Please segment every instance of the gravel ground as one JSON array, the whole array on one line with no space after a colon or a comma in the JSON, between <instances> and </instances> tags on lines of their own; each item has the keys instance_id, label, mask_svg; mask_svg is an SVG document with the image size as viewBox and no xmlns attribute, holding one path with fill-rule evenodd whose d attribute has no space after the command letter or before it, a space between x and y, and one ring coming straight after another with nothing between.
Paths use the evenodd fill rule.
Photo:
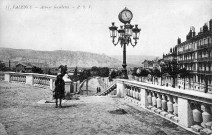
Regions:
<instances>
[{"instance_id":1,"label":"gravel ground","mask_svg":"<svg viewBox=\"0 0 212 135\"><path fill-rule=\"evenodd\" d=\"M51 103L39 104L37 102L43 99L51 100L51 90L42 88L37 88L30 86L22 84L13 83L9 83L0 81L0 121L4 126L6 130L8 135L26 135L55 135L53 134L68 135L72 134L75 135L95 135L93 134L112 135L116 134L123 135L131 134L134 135L136 134L141 135L192 135L192 133L154 114L143 109L138 110L128 104L121 99L114 97L96 97L92 96L86 97L79 97L79 100L70 100L63 103L63 108L55 108L55 104Z\"/></svg>"}]
</instances>

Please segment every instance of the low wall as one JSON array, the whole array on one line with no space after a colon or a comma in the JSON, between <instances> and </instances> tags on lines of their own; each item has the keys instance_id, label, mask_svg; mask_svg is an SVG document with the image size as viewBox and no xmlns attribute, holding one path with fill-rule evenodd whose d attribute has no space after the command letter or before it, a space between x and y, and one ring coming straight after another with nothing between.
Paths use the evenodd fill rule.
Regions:
<instances>
[{"instance_id":1,"label":"low wall","mask_svg":"<svg viewBox=\"0 0 212 135\"><path fill-rule=\"evenodd\" d=\"M174 88L155 85L140 82L136 81L121 79L116 79L117 92L117 96L124 98L130 101L143 108L145 108L163 117L168 119L173 122L181 126L192 130L197 133L212 134L212 94L189 90L186 90Z\"/></svg>"},{"instance_id":2,"label":"low wall","mask_svg":"<svg viewBox=\"0 0 212 135\"><path fill-rule=\"evenodd\" d=\"M40 74L32 73L28 73L10 72L0 72L0 80L6 81L9 82L15 82L22 83L30 85L37 87L49 87L52 91L55 87L55 84L56 76L52 75ZM75 93L79 91L79 82L73 82L67 78L64 79L65 83L65 90L67 94L66 95L68 94L68 99L71 95L71 93Z\"/></svg>"}]
</instances>

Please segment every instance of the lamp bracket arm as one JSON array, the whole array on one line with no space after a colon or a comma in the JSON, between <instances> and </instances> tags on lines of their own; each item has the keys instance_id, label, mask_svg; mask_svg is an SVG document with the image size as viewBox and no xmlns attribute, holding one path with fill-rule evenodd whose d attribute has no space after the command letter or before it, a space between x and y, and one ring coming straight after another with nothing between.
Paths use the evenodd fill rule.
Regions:
<instances>
[{"instance_id":1,"label":"lamp bracket arm","mask_svg":"<svg viewBox=\"0 0 212 135\"><path fill-rule=\"evenodd\" d=\"M134 43L136 44L133 44L131 39L131 37L129 41L133 47L135 47L137 43L137 41L136 39Z\"/></svg>"},{"instance_id":2,"label":"lamp bracket arm","mask_svg":"<svg viewBox=\"0 0 212 135\"><path fill-rule=\"evenodd\" d=\"M120 39L118 37L118 40L116 44L114 39L113 38L113 43L115 46L119 43Z\"/></svg>"}]
</instances>

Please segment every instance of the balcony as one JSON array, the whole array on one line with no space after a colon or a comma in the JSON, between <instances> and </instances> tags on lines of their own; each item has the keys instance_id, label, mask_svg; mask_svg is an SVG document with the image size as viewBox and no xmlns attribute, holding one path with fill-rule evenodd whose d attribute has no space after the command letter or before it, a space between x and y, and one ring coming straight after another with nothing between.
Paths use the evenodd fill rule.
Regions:
<instances>
[{"instance_id":1,"label":"balcony","mask_svg":"<svg viewBox=\"0 0 212 135\"><path fill-rule=\"evenodd\" d=\"M188 63L192 63L196 61L193 59L188 59L186 60L179 60L178 62L179 64Z\"/></svg>"},{"instance_id":2,"label":"balcony","mask_svg":"<svg viewBox=\"0 0 212 135\"><path fill-rule=\"evenodd\" d=\"M210 47L209 46L209 44L205 44L203 45L197 46L197 49L200 50L206 48Z\"/></svg>"},{"instance_id":3,"label":"balcony","mask_svg":"<svg viewBox=\"0 0 212 135\"><path fill-rule=\"evenodd\" d=\"M212 61L212 57L198 57L197 60L199 62L203 62Z\"/></svg>"},{"instance_id":4,"label":"balcony","mask_svg":"<svg viewBox=\"0 0 212 135\"><path fill-rule=\"evenodd\" d=\"M199 70L198 69L198 73L205 74L212 74L212 71Z\"/></svg>"}]
</instances>

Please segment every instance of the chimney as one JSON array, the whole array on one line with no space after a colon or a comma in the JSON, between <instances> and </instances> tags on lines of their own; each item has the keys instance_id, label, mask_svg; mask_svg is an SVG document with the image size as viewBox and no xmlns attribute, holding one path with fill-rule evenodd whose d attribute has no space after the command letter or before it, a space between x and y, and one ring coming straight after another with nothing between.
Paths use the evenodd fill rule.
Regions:
<instances>
[{"instance_id":1,"label":"chimney","mask_svg":"<svg viewBox=\"0 0 212 135\"><path fill-rule=\"evenodd\" d=\"M212 33L212 18L209 22L210 33L211 31Z\"/></svg>"},{"instance_id":2,"label":"chimney","mask_svg":"<svg viewBox=\"0 0 212 135\"><path fill-rule=\"evenodd\" d=\"M203 33L208 32L208 25L205 23L203 27Z\"/></svg>"},{"instance_id":3,"label":"chimney","mask_svg":"<svg viewBox=\"0 0 212 135\"><path fill-rule=\"evenodd\" d=\"M196 35L195 28L193 25L191 28L192 32L191 36L194 37Z\"/></svg>"},{"instance_id":4,"label":"chimney","mask_svg":"<svg viewBox=\"0 0 212 135\"><path fill-rule=\"evenodd\" d=\"M181 38L178 37L177 42L179 44L181 44Z\"/></svg>"}]
</instances>

